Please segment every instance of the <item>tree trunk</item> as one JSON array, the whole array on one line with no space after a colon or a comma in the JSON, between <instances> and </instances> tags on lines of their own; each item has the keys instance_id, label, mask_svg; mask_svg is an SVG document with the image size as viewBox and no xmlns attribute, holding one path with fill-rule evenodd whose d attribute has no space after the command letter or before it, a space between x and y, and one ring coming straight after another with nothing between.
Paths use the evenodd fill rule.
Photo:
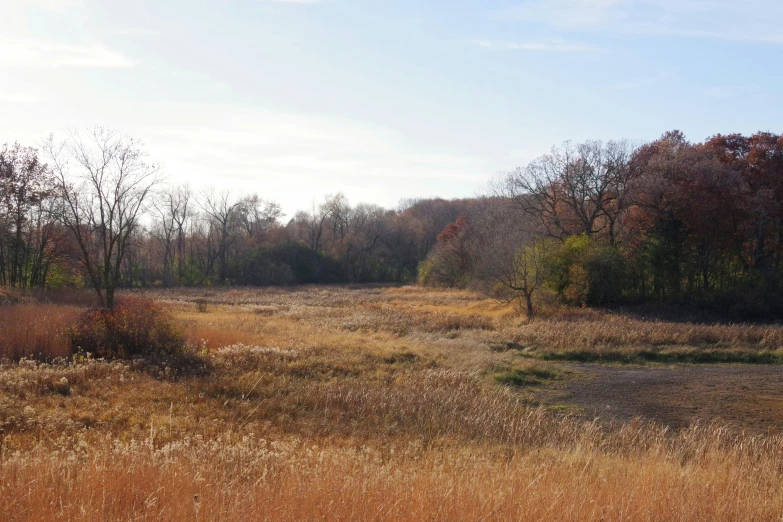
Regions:
<instances>
[{"instance_id":1,"label":"tree trunk","mask_svg":"<svg viewBox=\"0 0 783 522\"><path fill-rule=\"evenodd\" d=\"M112 310L114 306L114 288L108 288L107 286L105 293L105 302L106 300L105 306L107 309Z\"/></svg>"},{"instance_id":2,"label":"tree trunk","mask_svg":"<svg viewBox=\"0 0 783 522\"><path fill-rule=\"evenodd\" d=\"M526 311L528 319L531 319L534 315L534 309L532 299L532 292L526 292L525 295L526 307Z\"/></svg>"}]
</instances>

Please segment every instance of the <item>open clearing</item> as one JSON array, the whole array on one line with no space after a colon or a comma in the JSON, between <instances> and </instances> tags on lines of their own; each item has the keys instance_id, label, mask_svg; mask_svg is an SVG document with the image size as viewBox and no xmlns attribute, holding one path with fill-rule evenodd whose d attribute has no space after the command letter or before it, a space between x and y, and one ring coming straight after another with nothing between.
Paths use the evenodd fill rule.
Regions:
<instances>
[{"instance_id":1,"label":"open clearing","mask_svg":"<svg viewBox=\"0 0 783 522\"><path fill-rule=\"evenodd\" d=\"M748 365L680 365L667 367L590 365L581 364L570 366L585 378L570 380L563 388L562 399L578 406L586 415L624 421L640 416L675 428L681 428L697 421L722 423L754 432L780 431L783 427L783 368L776 366Z\"/></svg>"}]
</instances>

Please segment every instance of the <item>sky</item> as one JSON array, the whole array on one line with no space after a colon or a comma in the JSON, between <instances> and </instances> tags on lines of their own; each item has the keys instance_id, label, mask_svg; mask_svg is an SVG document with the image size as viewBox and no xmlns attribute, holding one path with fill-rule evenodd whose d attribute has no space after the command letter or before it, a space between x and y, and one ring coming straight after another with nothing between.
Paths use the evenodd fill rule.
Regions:
<instances>
[{"instance_id":1,"label":"sky","mask_svg":"<svg viewBox=\"0 0 783 522\"><path fill-rule=\"evenodd\" d=\"M0 43L0 142L37 146L51 133L57 138L101 124L142 140L151 157L162 164L169 183L258 195L281 203L287 215L321 202L326 195L342 192L354 203L365 202L393 208L405 197L471 197L486 190L489 179L522 165L564 141L628 139L638 142L657 138L667 130L679 129L696 142L718 133L783 132L783 0L226 0L222 1L0 0L3 28Z\"/></svg>"}]
</instances>

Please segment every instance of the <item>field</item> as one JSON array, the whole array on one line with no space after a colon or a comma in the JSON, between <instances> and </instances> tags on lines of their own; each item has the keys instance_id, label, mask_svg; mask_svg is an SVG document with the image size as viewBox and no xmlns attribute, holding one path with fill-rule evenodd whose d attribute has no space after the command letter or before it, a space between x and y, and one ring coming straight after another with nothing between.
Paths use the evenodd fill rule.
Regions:
<instances>
[{"instance_id":1,"label":"field","mask_svg":"<svg viewBox=\"0 0 783 522\"><path fill-rule=\"evenodd\" d=\"M186 364L165 360L106 361L83 355L70 357L62 331L78 316L79 306L26 299L0 307L0 409L0 520L28 521L461 520L722 520L779 520L783 511L783 380L783 327L673 323L587 310L561 312L529 322L511 308L468 292L402 287L303 287L284 289L181 289L144 292L171 310L197 356Z\"/></svg>"}]
</instances>

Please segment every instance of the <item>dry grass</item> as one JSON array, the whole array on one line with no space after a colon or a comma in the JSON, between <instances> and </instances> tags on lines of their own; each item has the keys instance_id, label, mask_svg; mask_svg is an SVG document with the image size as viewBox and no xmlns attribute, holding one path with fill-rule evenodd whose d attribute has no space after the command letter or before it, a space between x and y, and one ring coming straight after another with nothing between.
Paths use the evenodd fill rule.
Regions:
<instances>
[{"instance_id":1,"label":"dry grass","mask_svg":"<svg viewBox=\"0 0 783 522\"><path fill-rule=\"evenodd\" d=\"M25 356L33 356L46 359L70 356L70 351L69 343L65 335L65 329L75 321L81 309L75 306L33 303L24 304L0 306L0 359L18 359Z\"/></svg>"},{"instance_id":2,"label":"dry grass","mask_svg":"<svg viewBox=\"0 0 783 522\"><path fill-rule=\"evenodd\" d=\"M237 289L205 295L198 290L156 292L156 297L172 304L191 322L193 334L212 348L238 342L267 342L269 336L258 330L276 325L296 337L305 337L307 332L336 337L341 345L355 333L363 340L376 333L375 342L385 335L393 343L448 359L466 369L484 369L490 364L483 349L514 350L529 358L591 361L736 362L783 363L783 327L776 325L731 325L683 323L640 319L624 315L590 310L567 310L547 319L525 321L509 306L500 306L473 293L411 287L359 289L343 287L302 287L291 289ZM196 300L208 301L211 313L195 316Z\"/></svg>"},{"instance_id":3,"label":"dry grass","mask_svg":"<svg viewBox=\"0 0 783 522\"><path fill-rule=\"evenodd\" d=\"M573 360L619 360L624 361L647 360L667 361L783 363L783 328L777 325L752 325L744 324L732 325L680 323L660 321L647 321L609 313L594 313L577 321L559 320L535 321L511 333L509 339L517 348L526 349L532 355L547 358Z\"/></svg>"},{"instance_id":4,"label":"dry grass","mask_svg":"<svg viewBox=\"0 0 783 522\"><path fill-rule=\"evenodd\" d=\"M764 465L758 466L759 454L736 455L711 452L685 464L670 457L661 447L624 457L589 448L564 450L553 448L511 452L498 448L468 446L428 450L414 443L377 448L364 445L341 447L297 440L274 441L248 437L234 441L184 441L158 446L148 441L54 442L51 450L35 449L23 457L13 457L3 465L1 519L33 521L152 520L185 521L306 520L445 520L565 520L634 520L655 521L688 520L751 521L778 520L781 507L780 470L765 455ZM709 433L693 435L713 437L721 434Z\"/></svg>"},{"instance_id":5,"label":"dry grass","mask_svg":"<svg viewBox=\"0 0 783 522\"><path fill-rule=\"evenodd\" d=\"M783 506L783 468L779 460L783 437L750 437L713 426L698 426L676 433L654 425L636 424L606 427L526 407L505 389L489 389L466 373L436 370L399 372L379 381L283 377L277 384L292 381L287 390L261 385L249 369L267 366L272 374L299 357L295 352L234 346L215 355L218 373L226 372L221 384L166 382L125 364L94 361L48 364L26 363L4 367L0 384L4 393L28 392L28 406L19 406L18 421L6 422L0 484L0 519L34 521L59 520L219 520L599 520L775 520ZM71 388L67 395L46 384L66 378ZM83 406L77 410L56 404L78 396ZM118 396L130 387L134 397Z\"/></svg>"},{"instance_id":6,"label":"dry grass","mask_svg":"<svg viewBox=\"0 0 783 522\"><path fill-rule=\"evenodd\" d=\"M52 428L51 412L27 407L20 414L25 421L6 440L2 468L0 519L33 521L56 520L205 520L597 520L774 520L783 508L783 467L779 461L783 438L735 435L717 426L697 426L675 434L656 426L637 424L609 428L526 408L503 390L486 390L475 378L461 373L436 371L394 376L388 383L336 382L300 383L281 404L269 404L268 391L246 381L240 395L227 399L229 391L193 405L204 392L175 391L125 366L89 361L74 366L24 366L31 373L68 372L76 387L93 386L114 398L110 387L124 378L145 395L139 401L125 400L115 405L115 415L147 413L149 421L136 418L140 429L111 425L111 415L87 429L82 427L58 436ZM296 358L293 353L257 349L247 357L236 347L218 356L220 363L235 370L255 363ZM37 386L37 394L52 395L45 387ZM208 418L234 413L224 420ZM207 420L193 418L199 411Z\"/></svg>"},{"instance_id":7,"label":"dry grass","mask_svg":"<svg viewBox=\"0 0 783 522\"><path fill-rule=\"evenodd\" d=\"M774 327L709 327L646 322L600 314L583 315L577 320L522 321L509 310L470 293L410 288L313 287L289 289L254 289L159 291L153 296L167 303L207 362L208 375L180 374L164 362L140 359L118 363L82 358L38 362L28 359L0 364L0 501L0 520L44 521L145 520L195 521L270 520L737 520L778 520L783 510L783 435L747 435L714 425L697 425L681 431L639 422L623 425L589 422L531 406L526 391L529 386L565 376L560 365L535 358L579 348L592 352L627 350L630 358L648 349L778 351L781 333ZM198 311L198 299L206 300L206 312Z\"/></svg>"}]
</instances>

